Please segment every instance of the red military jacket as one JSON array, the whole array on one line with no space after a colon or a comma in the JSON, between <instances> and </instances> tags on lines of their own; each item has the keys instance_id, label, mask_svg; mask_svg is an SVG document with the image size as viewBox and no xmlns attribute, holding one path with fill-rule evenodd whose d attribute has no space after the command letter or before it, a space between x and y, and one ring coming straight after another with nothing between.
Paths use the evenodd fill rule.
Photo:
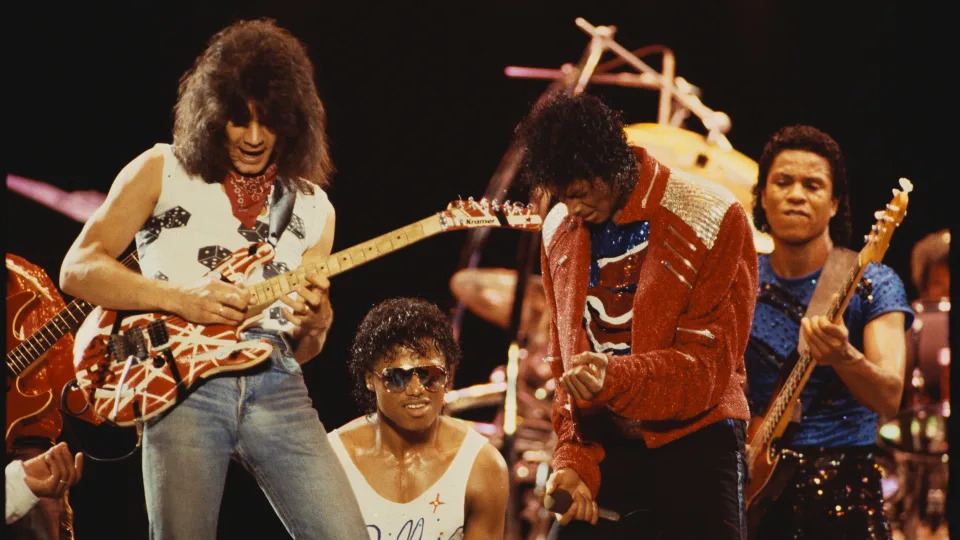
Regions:
<instances>
[{"instance_id":1,"label":"red military jacket","mask_svg":"<svg viewBox=\"0 0 960 540\"><path fill-rule=\"evenodd\" d=\"M578 401L572 416L567 394L558 380L553 406L553 425L558 438L553 460L554 469L573 467L596 497L600 484L599 464L605 456L601 443L584 437L582 427L589 424L593 415L614 415L638 426L633 433L624 433L624 437L642 437L649 447L658 447L724 418L750 419L743 388L746 377L743 358L753 317L758 278L757 259L751 227L743 208L722 185L666 168L640 148L635 148L640 172L636 187L615 222L620 225L641 220L650 221L649 242L634 297L630 355L610 356L603 388L593 401ZM548 357L555 378L560 376L576 354L590 349L582 324L591 259L590 234L581 219L568 215L566 206L561 203L552 208L544 222L541 258L543 282L551 317Z\"/></svg>"}]
</instances>

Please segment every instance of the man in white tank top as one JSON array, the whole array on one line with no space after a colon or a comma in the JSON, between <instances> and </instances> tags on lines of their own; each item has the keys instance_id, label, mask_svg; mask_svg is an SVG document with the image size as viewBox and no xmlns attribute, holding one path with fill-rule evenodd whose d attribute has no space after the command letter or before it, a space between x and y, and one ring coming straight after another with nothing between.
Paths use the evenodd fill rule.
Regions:
<instances>
[{"instance_id":1,"label":"man in white tank top","mask_svg":"<svg viewBox=\"0 0 960 540\"><path fill-rule=\"evenodd\" d=\"M62 290L108 309L168 312L197 324L239 324L245 320L250 291L207 275L228 254L267 239L271 214L271 194L279 186L296 193L291 217L275 245L276 258L253 273L245 286L326 258L332 250L335 212L323 191L332 170L324 132L325 114L314 84L314 71L303 44L270 20L240 21L213 36L207 48L181 80L175 114L173 145L156 145L133 160L118 175L105 202L86 224L62 264ZM254 475L289 533L296 538L356 538L365 535L361 514L307 392L299 365L320 353L332 318L327 279L310 273L303 284L264 311L264 317L240 337L269 340L274 347L270 360L252 369L207 380L180 403L145 424L142 465L151 538L211 539L216 537L218 515L229 461L237 458ZM142 273L129 270L115 260L136 237Z\"/></svg>"},{"instance_id":2,"label":"man in white tank top","mask_svg":"<svg viewBox=\"0 0 960 540\"><path fill-rule=\"evenodd\" d=\"M503 537L509 482L505 460L485 438L462 421L441 415L444 394L461 354L446 316L433 304L422 299L400 298L386 301L373 308L361 322L351 350L350 370L356 383L355 394L361 407L371 412L330 433L330 443L342 463L359 502L370 539L488 540Z\"/></svg>"}]
</instances>

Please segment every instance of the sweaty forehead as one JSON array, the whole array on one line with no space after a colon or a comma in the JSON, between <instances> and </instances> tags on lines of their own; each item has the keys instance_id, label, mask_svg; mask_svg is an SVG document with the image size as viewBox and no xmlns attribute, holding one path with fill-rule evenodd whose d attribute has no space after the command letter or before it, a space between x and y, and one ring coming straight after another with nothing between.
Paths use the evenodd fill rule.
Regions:
<instances>
[{"instance_id":1,"label":"sweaty forehead","mask_svg":"<svg viewBox=\"0 0 960 540\"><path fill-rule=\"evenodd\" d=\"M445 362L441 353L434 348L431 343L426 349L426 355L422 355L416 351L406 347L395 347L388 356L377 362L376 370L379 371L388 367L401 367L406 368L420 366L434 365L440 367L445 367Z\"/></svg>"},{"instance_id":2,"label":"sweaty forehead","mask_svg":"<svg viewBox=\"0 0 960 540\"><path fill-rule=\"evenodd\" d=\"M776 156L771 165L770 174L786 174L796 178L809 177L816 177L831 181L831 171L829 161L821 155L805 150L790 149L782 151Z\"/></svg>"}]
</instances>

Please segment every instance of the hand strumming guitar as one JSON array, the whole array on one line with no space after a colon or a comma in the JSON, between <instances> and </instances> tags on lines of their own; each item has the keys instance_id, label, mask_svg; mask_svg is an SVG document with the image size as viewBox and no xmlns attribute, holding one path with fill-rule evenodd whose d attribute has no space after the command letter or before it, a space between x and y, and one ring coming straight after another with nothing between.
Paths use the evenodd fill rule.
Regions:
<instances>
[{"instance_id":1,"label":"hand strumming guitar","mask_svg":"<svg viewBox=\"0 0 960 540\"><path fill-rule=\"evenodd\" d=\"M213 324L223 324L238 325L244 321L246 317L245 312L249 302L250 294L248 290L222 281L214 274L206 277L194 285L179 287L174 290L178 293L173 296L173 304L169 310L179 315L190 322L208 325Z\"/></svg>"}]
</instances>

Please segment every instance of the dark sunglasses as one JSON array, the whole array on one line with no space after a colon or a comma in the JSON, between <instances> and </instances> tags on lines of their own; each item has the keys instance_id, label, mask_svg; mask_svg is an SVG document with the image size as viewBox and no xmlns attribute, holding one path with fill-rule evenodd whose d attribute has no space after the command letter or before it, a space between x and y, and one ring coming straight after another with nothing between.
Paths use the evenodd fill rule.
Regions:
<instances>
[{"instance_id":1,"label":"dark sunglasses","mask_svg":"<svg viewBox=\"0 0 960 540\"><path fill-rule=\"evenodd\" d=\"M388 391L395 393L404 392L415 374L419 380L421 385L429 392L435 392L445 388L447 373L442 367L432 365L407 368L393 367L385 368L382 373L377 375Z\"/></svg>"}]
</instances>

